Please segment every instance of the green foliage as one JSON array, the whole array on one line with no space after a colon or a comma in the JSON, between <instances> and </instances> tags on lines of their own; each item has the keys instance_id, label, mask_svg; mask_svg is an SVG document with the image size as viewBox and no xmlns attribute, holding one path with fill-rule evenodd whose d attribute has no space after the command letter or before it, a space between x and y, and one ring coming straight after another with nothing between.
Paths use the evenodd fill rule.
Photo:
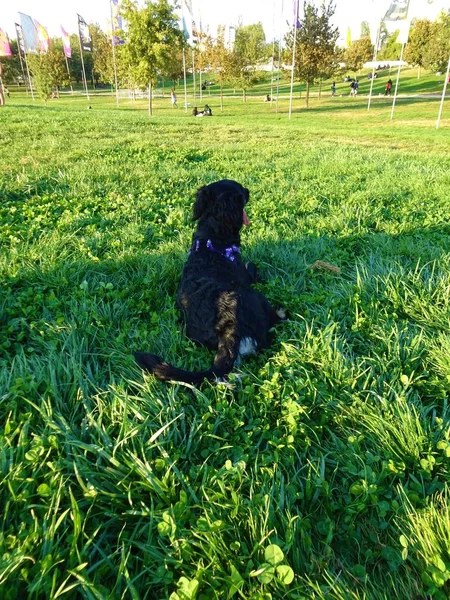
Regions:
<instances>
[{"instance_id":1,"label":"green foliage","mask_svg":"<svg viewBox=\"0 0 450 600\"><path fill-rule=\"evenodd\" d=\"M408 41L405 50L405 61L406 61L415 66L424 67L427 63L426 54L431 40L432 32L432 23L427 19L421 19L413 22L410 31Z\"/></svg>"},{"instance_id":2,"label":"green foliage","mask_svg":"<svg viewBox=\"0 0 450 600\"><path fill-rule=\"evenodd\" d=\"M339 55L336 45L338 37L338 30L331 23L335 10L332 0L322 4L319 8L309 1L305 0L304 7L304 14L301 28L295 30L296 39L296 50L294 75L296 79L306 82L307 86L306 101L308 107L310 85L317 79L329 76L336 71ZM294 33L291 29L284 39L290 56L291 63L294 44Z\"/></svg>"},{"instance_id":3,"label":"green foliage","mask_svg":"<svg viewBox=\"0 0 450 600\"><path fill-rule=\"evenodd\" d=\"M246 98L246 91L259 80L257 73L257 66L266 58L266 48L264 31L261 23L246 26L240 25L236 30L236 35L235 42L230 57L230 78L231 82L243 91L244 102Z\"/></svg>"},{"instance_id":4,"label":"green foliage","mask_svg":"<svg viewBox=\"0 0 450 600\"><path fill-rule=\"evenodd\" d=\"M168 63L172 61L174 48L183 44L183 35L177 25L177 19L172 6L167 0L158 0L154 2L146 0L143 8L139 8L138 4L132 0L124 0L121 6L121 12L128 25L127 29L124 34L126 41L123 52L132 80L143 89L150 88L149 111L152 115L151 89L157 82L159 72L166 72Z\"/></svg>"},{"instance_id":5,"label":"green foliage","mask_svg":"<svg viewBox=\"0 0 450 600\"><path fill-rule=\"evenodd\" d=\"M258 99L246 105L230 97L225 114L218 114L219 95L210 96L215 118L195 120L158 99L157 116L147 119L144 103L124 101L120 111L110 97L93 95L89 112L82 97L64 97L49 110L14 92L2 112L0 239L0 580L2 599L171 598L175 600L316 598L320 600L442 598L448 596L450 556L448 486L450 474L450 259L448 130L434 130L435 101L399 101L400 121L389 122L389 100L380 97L368 116L365 103L337 97L286 118L287 100L281 102L278 116ZM250 187L249 226L242 234L243 255L257 264L262 278L258 285L274 305L288 308L289 320L275 328L272 347L245 361L231 380L232 387L204 384L199 389L156 381L135 367L132 351L148 349L187 369L206 368L214 354L188 340L175 307L176 288L192 235L191 208L197 187L226 175ZM312 267L319 259L340 267L340 273Z\"/></svg>"},{"instance_id":6,"label":"green foliage","mask_svg":"<svg viewBox=\"0 0 450 600\"><path fill-rule=\"evenodd\" d=\"M366 37L352 42L351 46L345 50L344 57L344 61L346 65L346 68L355 73L361 69L366 62L373 59L373 47L370 38Z\"/></svg>"},{"instance_id":7,"label":"green foliage","mask_svg":"<svg viewBox=\"0 0 450 600\"><path fill-rule=\"evenodd\" d=\"M40 98L46 103L52 92L54 85L54 74L51 62L47 54L40 53L36 55L29 55L28 60L29 67L32 77L33 85L37 91Z\"/></svg>"},{"instance_id":8,"label":"green foliage","mask_svg":"<svg viewBox=\"0 0 450 600\"><path fill-rule=\"evenodd\" d=\"M431 30L430 39L426 49L424 66L434 71L440 71L445 72L446 70L450 54L450 10L446 13L442 12L439 18L430 27Z\"/></svg>"}]
</instances>

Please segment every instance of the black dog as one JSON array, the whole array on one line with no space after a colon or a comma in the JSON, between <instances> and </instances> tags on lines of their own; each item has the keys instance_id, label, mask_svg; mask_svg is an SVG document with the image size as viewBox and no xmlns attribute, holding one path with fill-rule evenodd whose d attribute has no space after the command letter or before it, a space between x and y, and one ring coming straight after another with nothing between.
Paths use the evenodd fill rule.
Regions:
<instances>
[{"instance_id":1,"label":"black dog","mask_svg":"<svg viewBox=\"0 0 450 600\"><path fill-rule=\"evenodd\" d=\"M244 208L249 199L249 190L232 180L223 180L198 189L193 211L193 220L198 222L187 262L184 267L177 297L177 305L185 316L187 335L195 341L217 351L213 365L208 371L190 372L171 366L155 355L146 353L136 353L135 358L140 366L162 380L174 380L197 384L206 379L221 378L229 373L242 356L254 353L258 349L267 346L269 331L273 325L286 318L283 310L275 311L264 296L250 286L256 281L256 266L252 263L243 264L240 254L240 228L249 223Z\"/></svg>"}]
</instances>

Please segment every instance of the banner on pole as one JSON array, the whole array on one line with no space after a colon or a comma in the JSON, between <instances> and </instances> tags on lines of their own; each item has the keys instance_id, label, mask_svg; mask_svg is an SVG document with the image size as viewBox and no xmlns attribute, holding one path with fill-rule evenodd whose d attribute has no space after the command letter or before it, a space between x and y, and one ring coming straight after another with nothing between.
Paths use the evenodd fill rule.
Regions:
<instances>
[{"instance_id":1,"label":"banner on pole","mask_svg":"<svg viewBox=\"0 0 450 600\"><path fill-rule=\"evenodd\" d=\"M24 48L26 53L31 53L38 54L40 47L40 43L37 28L35 23L33 19L28 15L19 12L21 23L24 44Z\"/></svg>"},{"instance_id":2,"label":"banner on pole","mask_svg":"<svg viewBox=\"0 0 450 600\"><path fill-rule=\"evenodd\" d=\"M50 39L47 31L42 25L35 20L35 24L37 32L39 44L39 49L41 53L47 53L49 48Z\"/></svg>"},{"instance_id":3,"label":"banner on pole","mask_svg":"<svg viewBox=\"0 0 450 600\"><path fill-rule=\"evenodd\" d=\"M184 0L185 5L188 11L191 16L192 17L193 17L193 13L192 0Z\"/></svg>"},{"instance_id":4,"label":"banner on pole","mask_svg":"<svg viewBox=\"0 0 450 600\"><path fill-rule=\"evenodd\" d=\"M301 24L299 14L299 0L294 0L293 5L294 23L295 29L299 29L301 28Z\"/></svg>"},{"instance_id":5,"label":"banner on pole","mask_svg":"<svg viewBox=\"0 0 450 600\"><path fill-rule=\"evenodd\" d=\"M69 35L62 26L60 26L61 32L61 36L63 45L64 53L66 58L72 58L71 46L70 37Z\"/></svg>"},{"instance_id":6,"label":"banner on pole","mask_svg":"<svg viewBox=\"0 0 450 600\"><path fill-rule=\"evenodd\" d=\"M92 37L90 33L89 28L84 19L78 13L78 21L79 35L82 49L88 52L92 52L93 48Z\"/></svg>"},{"instance_id":7,"label":"banner on pole","mask_svg":"<svg viewBox=\"0 0 450 600\"><path fill-rule=\"evenodd\" d=\"M408 40L410 26L411 20L408 15L410 4L410 0L392 0L386 13L383 19L388 30L394 29L399 30L399 34L397 38L397 41L402 44L406 44Z\"/></svg>"},{"instance_id":8,"label":"banner on pole","mask_svg":"<svg viewBox=\"0 0 450 600\"><path fill-rule=\"evenodd\" d=\"M122 18L120 14L119 7L119 0L111 0L111 5L112 27L112 41L113 45L120 45L126 43L119 36L115 35L116 30L123 30L123 23Z\"/></svg>"},{"instance_id":9,"label":"banner on pole","mask_svg":"<svg viewBox=\"0 0 450 600\"><path fill-rule=\"evenodd\" d=\"M0 57L8 57L12 55L11 47L9 41L7 34L1 28L0 30Z\"/></svg>"},{"instance_id":10,"label":"banner on pole","mask_svg":"<svg viewBox=\"0 0 450 600\"><path fill-rule=\"evenodd\" d=\"M347 28L346 45L348 47L350 47L352 43L352 36L350 27Z\"/></svg>"},{"instance_id":11,"label":"banner on pole","mask_svg":"<svg viewBox=\"0 0 450 600\"><path fill-rule=\"evenodd\" d=\"M15 23L16 32L18 45L19 54L23 57L25 56L25 45L24 41L23 32L21 25L17 23Z\"/></svg>"}]
</instances>

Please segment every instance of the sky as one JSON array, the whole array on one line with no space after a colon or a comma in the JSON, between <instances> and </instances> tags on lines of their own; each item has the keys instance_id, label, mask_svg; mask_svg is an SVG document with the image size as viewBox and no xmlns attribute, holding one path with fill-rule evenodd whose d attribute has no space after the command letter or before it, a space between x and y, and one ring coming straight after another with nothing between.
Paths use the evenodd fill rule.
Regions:
<instances>
[{"instance_id":1,"label":"sky","mask_svg":"<svg viewBox=\"0 0 450 600\"><path fill-rule=\"evenodd\" d=\"M0 0L0 28L5 29L11 38L15 38L14 23L18 21L18 10L31 16L48 29L50 36L60 35L60 24L70 33L77 32L77 11L88 22L96 22L106 30L110 11L110 4L108 0ZM280 31L286 32L287 22L293 22L293 0L192 0L194 11L201 13L203 27L209 24L211 34L214 34L219 24L235 25L240 21L245 25L261 21L265 30L267 42L279 36ZM391 0L335 0L336 8L334 22L339 28L341 36L340 41L345 42L348 26L351 30L353 39L358 39L361 22L368 19L372 9L376 5L380 11L389 6ZM410 14L434 18L441 9L450 9L450 0L411 0ZM301 7L304 0L300 0Z\"/></svg>"}]
</instances>

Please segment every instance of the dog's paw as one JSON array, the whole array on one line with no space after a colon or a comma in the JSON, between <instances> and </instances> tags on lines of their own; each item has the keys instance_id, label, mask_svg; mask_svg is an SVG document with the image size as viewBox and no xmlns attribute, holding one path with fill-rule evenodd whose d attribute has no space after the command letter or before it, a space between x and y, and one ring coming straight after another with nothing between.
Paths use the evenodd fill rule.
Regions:
<instances>
[{"instance_id":1,"label":"dog's paw","mask_svg":"<svg viewBox=\"0 0 450 600\"><path fill-rule=\"evenodd\" d=\"M279 307L276 311L277 316L282 320L286 320L287 318L287 314L285 310L286 309L280 308Z\"/></svg>"}]
</instances>

